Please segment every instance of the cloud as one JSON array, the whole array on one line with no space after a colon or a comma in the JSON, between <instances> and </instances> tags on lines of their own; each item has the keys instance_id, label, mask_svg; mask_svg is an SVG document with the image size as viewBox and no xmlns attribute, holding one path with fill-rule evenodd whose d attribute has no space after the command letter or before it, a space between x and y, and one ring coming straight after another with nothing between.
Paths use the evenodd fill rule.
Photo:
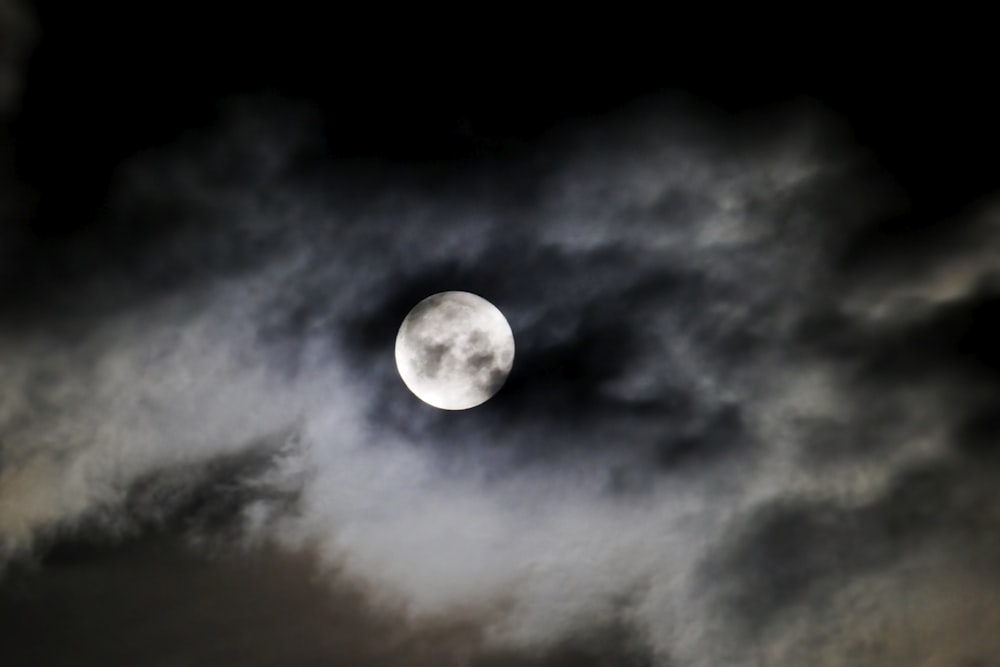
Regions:
<instances>
[{"instance_id":1,"label":"cloud","mask_svg":"<svg viewBox=\"0 0 1000 667\"><path fill-rule=\"evenodd\" d=\"M0 648L9 664L64 664L71 661L140 663L154 665L185 663L234 662L245 665L315 664L317 654L358 664L436 664L464 654L476 645L476 631L455 618L413 629L396 620L365 612L364 594L347 584L316 586L323 569L310 552L226 550L208 558L180 545L168 535L135 541L123 550L81 540L64 542L50 559L46 574L18 571L0 596L0 616L8 629L0 640Z\"/></svg>"},{"instance_id":2,"label":"cloud","mask_svg":"<svg viewBox=\"0 0 1000 667\"><path fill-rule=\"evenodd\" d=\"M995 487L996 468L974 469L965 464L927 466L909 470L894 481L890 490L870 504L852 508L834 503L783 502L759 509L728 548L711 559L702 574L714 581L720 612L730 619L718 639L724 644L739 636L763 650L767 664L798 664L810 654L817 664L842 664L846 655L863 665L968 664L994 659L1000 646L984 629L997 612L989 599L996 593L996 572L986 564L995 561L998 544L988 528L1000 506ZM965 625L964 631L943 630L953 624Z\"/></svg>"},{"instance_id":3,"label":"cloud","mask_svg":"<svg viewBox=\"0 0 1000 667\"><path fill-rule=\"evenodd\" d=\"M907 212L872 227L856 237L846 250L843 260L847 274L858 285L846 301L853 313L870 318L900 319L922 314L927 310L964 298L971 293L992 284L995 290L997 277L997 252L993 241L1000 228L1000 213L996 201L985 200L950 218L927 220L921 219L916 212Z\"/></svg>"},{"instance_id":4,"label":"cloud","mask_svg":"<svg viewBox=\"0 0 1000 667\"><path fill-rule=\"evenodd\" d=\"M1 0L0 5L0 57L0 117L15 112L20 98L22 85L21 76L25 61L26 55L36 36L36 31L31 14L20 0Z\"/></svg>"},{"instance_id":5,"label":"cloud","mask_svg":"<svg viewBox=\"0 0 1000 667\"><path fill-rule=\"evenodd\" d=\"M984 309L992 313L986 225L942 254L940 261L966 271L944 299L931 286L948 272L911 273L913 248L885 265L843 262L871 242L870 229L895 202L891 184L853 147L836 121L805 103L782 114L734 119L684 100L663 99L607 119L554 132L536 152L428 171L372 162L329 164L315 150L320 133L310 112L272 101L234 103L222 125L123 167L105 224L51 261L80 267L71 282L53 271L37 284L42 306L9 295L0 332L0 541L11 557L29 554L39 536L66 534L84 520L89 530L128 535L203 503L221 519L191 524L197 541L309 550L341 580L357 584L370 608L417 623L460 615L477 628L476 650L521 656L580 644L586 634L611 627L662 665L801 664L804 654L858 649L856 664L873 664L904 649L867 646L864 623L848 617L881 619L889 596L910 585L914 562L943 581L972 582L963 558L987 558L993 546L956 536L981 526L994 509L987 482L996 382ZM439 412L414 400L395 374L391 348L399 322L420 298L449 288L479 293L501 308L514 330L518 356L505 388L482 408L456 413ZM915 314L883 306L921 294ZM941 618L962 619L961 604L940 600ZM924 613L907 616L897 632L933 623ZM209 462L249 471L218 481ZM912 594L937 600L945 591L930 583ZM820 638L815 628L837 620L837 634ZM973 624L968 646L990 647Z\"/></svg>"}]
</instances>

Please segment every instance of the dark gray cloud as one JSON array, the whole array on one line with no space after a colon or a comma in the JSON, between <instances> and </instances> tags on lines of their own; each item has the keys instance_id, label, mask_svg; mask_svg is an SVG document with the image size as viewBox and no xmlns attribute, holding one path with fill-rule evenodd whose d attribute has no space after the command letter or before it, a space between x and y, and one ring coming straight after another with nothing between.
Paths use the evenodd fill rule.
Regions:
<instances>
[{"instance_id":1,"label":"dark gray cloud","mask_svg":"<svg viewBox=\"0 0 1000 667\"><path fill-rule=\"evenodd\" d=\"M985 618L957 637L926 625L936 623L933 610L912 606L905 588L937 587L941 600L928 599L928 608L947 603L947 597L958 597L957 608L949 612L963 617L977 607L993 620L997 612L990 600L996 592L999 543L991 529L1000 505L995 485L997 469L962 464L917 466L900 475L885 493L870 503L854 507L834 502L795 502L787 499L759 509L732 541L732 546L708 560L702 572L718 596L719 613L731 620L719 641L755 642L766 647L811 636L810 641L859 652L853 658L860 664L899 664L928 655L946 655L962 664L994 660L1000 647L992 636L980 635ZM815 629L829 625L831 613L843 601L847 590L854 599L852 614L822 634ZM863 636L875 629L883 636L865 649ZM893 618L894 629L877 629L885 617ZM943 625L950 621L944 615L939 621ZM927 581L936 577L944 578L943 582ZM900 652L898 642L909 646Z\"/></svg>"},{"instance_id":2,"label":"dark gray cloud","mask_svg":"<svg viewBox=\"0 0 1000 667\"><path fill-rule=\"evenodd\" d=\"M310 112L273 100L234 101L221 122L120 168L103 223L60 244L35 247L33 298L6 281L0 344L0 539L11 563L58 547L60 534L115 535L138 580L158 580L146 543L176 529L219 561L196 552L175 556L182 575L210 579L227 610L250 604L237 583L261 578L278 587L292 560L360 591L347 605L393 626L412 624L414 641L435 643L427 622L461 618L455 641L475 664L823 665L919 664L936 617L960 635L946 645L948 659L989 659L994 648L981 623L962 623L976 604L995 619L985 591L997 591L987 527L995 517L996 360L995 209L986 205L961 220L962 235L933 254L926 243L895 248L885 263L883 233L871 231L898 205L892 186L852 145L837 122L807 104L767 117L732 118L682 99L662 99L606 119L556 131L534 150L429 170L361 160L331 164L320 155L321 133ZM396 375L391 351L398 325L418 300L444 290L469 290L497 304L512 325L517 346L514 368L499 395L476 410L445 414L414 400ZM286 593L310 632L328 598L303 592L296 578ZM376 655L346 634L317 644L316 656ZM161 618L186 618L179 597L164 605ZM897 614L891 601L905 593L918 610ZM274 623L267 614L248 621L253 628ZM122 609L139 603L125 590Z\"/></svg>"},{"instance_id":3,"label":"dark gray cloud","mask_svg":"<svg viewBox=\"0 0 1000 667\"><path fill-rule=\"evenodd\" d=\"M22 73L28 52L36 37L36 29L30 11L18 0L3 0L0 4L0 55L0 118L16 112L21 95L22 81Z\"/></svg>"},{"instance_id":4,"label":"dark gray cloud","mask_svg":"<svg viewBox=\"0 0 1000 667\"><path fill-rule=\"evenodd\" d=\"M539 665L576 665L587 667L652 664L640 642L621 623L588 627L543 651L490 650L483 647L482 629L475 618L458 612L416 622L399 613L369 605L364 585L336 572L308 545L291 550L273 544L241 542L231 531L243 525L239 515L246 504L268 496L287 511L296 507L294 493L268 485L265 472L274 463L275 449L265 444L247 452L210 459L195 468L184 466L160 470L133 483L114 518L117 530L111 532L101 511L47 540L49 545L40 559L20 562L8 571L0 591L0 619L7 631L0 638L0 651L6 664L18 666L115 662L163 665L235 662L244 665L318 665L340 660L355 665L456 665L533 667Z\"/></svg>"},{"instance_id":5,"label":"dark gray cloud","mask_svg":"<svg viewBox=\"0 0 1000 667\"><path fill-rule=\"evenodd\" d=\"M50 555L43 571L10 574L0 597L0 615L6 629L0 644L7 665L117 663L158 665L232 663L247 665L318 665L340 660L359 665L390 664L439 664L476 646L475 632L456 618L415 632L399 620L366 613L363 593L345 584L321 584L322 569L311 554L272 550L219 552L210 557L179 545L177 537L145 538L117 548L65 542Z\"/></svg>"}]
</instances>

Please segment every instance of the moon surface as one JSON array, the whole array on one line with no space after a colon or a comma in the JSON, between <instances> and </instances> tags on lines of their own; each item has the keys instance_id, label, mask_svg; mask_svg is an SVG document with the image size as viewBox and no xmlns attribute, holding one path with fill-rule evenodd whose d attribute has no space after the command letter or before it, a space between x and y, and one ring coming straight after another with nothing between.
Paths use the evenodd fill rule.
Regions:
<instances>
[{"instance_id":1,"label":"moon surface","mask_svg":"<svg viewBox=\"0 0 1000 667\"><path fill-rule=\"evenodd\" d=\"M417 303L402 322L395 342L395 358L398 371L404 383L413 394L429 405L443 410L463 410L480 405L496 394L505 382L512 366L515 349L513 333L505 317L492 303L477 295L462 291L448 291L432 295Z\"/></svg>"}]
</instances>

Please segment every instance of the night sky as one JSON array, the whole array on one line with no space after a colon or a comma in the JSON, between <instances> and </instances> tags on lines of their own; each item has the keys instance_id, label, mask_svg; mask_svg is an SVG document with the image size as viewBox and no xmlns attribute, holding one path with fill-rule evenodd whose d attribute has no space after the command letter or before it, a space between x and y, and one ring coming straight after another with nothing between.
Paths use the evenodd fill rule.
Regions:
<instances>
[{"instance_id":1,"label":"night sky","mask_svg":"<svg viewBox=\"0 0 1000 667\"><path fill-rule=\"evenodd\" d=\"M989 667L1000 664L1000 116L990 39L935 17L920 26L862 16L592 16L580 23L512 13L409 15L276 5L0 2L0 665L468 667ZM421 298L448 289L482 294L508 317L517 345L512 372L495 398L468 411L440 411L415 399L398 377L392 351L399 323Z\"/></svg>"}]
</instances>

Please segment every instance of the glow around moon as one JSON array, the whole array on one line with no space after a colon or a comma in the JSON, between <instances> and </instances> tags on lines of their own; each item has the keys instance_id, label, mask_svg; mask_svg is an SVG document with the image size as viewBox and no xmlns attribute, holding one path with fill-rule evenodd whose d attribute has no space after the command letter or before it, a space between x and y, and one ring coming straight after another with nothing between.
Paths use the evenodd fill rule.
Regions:
<instances>
[{"instance_id":1,"label":"glow around moon","mask_svg":"<svg viewBox=\"0 0 1000 667\"><path fill-rule=\"evenodd\" d=\"M491 398L503 385L512 366L515 348L512 330L503 314L489 301L469 292L449 291L432 295L421 301L411 310L402 323L396 339L395 356L398 371L404 383L415 396L432 406L447 410L461 410L478 406Z\"/></svg>"}]
</instances>

